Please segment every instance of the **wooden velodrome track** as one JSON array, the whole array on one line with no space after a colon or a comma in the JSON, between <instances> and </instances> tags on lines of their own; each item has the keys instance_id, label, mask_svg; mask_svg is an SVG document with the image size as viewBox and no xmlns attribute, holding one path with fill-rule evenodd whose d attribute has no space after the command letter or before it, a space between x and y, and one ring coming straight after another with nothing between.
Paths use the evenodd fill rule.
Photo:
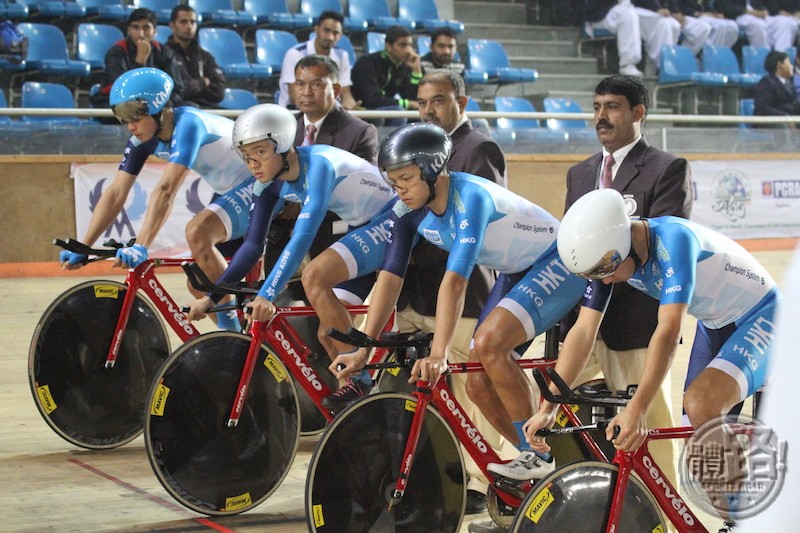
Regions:
<instances>
[{"instance_id":1,"label":"wooden velodrome track","mask_svg":"<svg viewBox=\"0 0 800 533\"><path fill-rule=\"evenodd\" d=\"M54 264L0 264L0 437L0 508L4 509L0 530L7 532L136 532L153 531L190 532L194 531L245 532L265 531L277 533L306 531L303 503L306 471L314 445L314 441L303 442L288 476L272 497L250 512L230 517L204 517L182 507L169 496L156 479L147 460L141 438L121 448L98 451L82 450L62 440L42 420L33 402L27 378L27 361L29 345L37 321L50 302L61 292L85 279L84 274L122 280L121 273L81 272L82 276L68 275L44 276L59 273ZM745 242L780 283L793 254L794 240ZM678 413L688 351L694 332L694 320L689 320L685 327L684 340L673 368L673 403ZM182 274L159 276L171 292L184 302L188 300ZM470 520L487 520L487 514L466 517L460 531L465 533ZM709 519L708 524L716 529L721 523Z\"/></svg>"}]
</instances>

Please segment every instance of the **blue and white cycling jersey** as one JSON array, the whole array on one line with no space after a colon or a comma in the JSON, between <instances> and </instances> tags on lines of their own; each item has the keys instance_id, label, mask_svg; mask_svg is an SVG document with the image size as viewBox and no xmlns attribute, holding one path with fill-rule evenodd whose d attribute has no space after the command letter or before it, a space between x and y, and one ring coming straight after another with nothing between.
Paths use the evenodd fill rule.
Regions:
<instances>
[{"instance_id":1,"label":"blue and white cycling jersey","mask_svg":"<svg viewBox=\"0 0 800 533\"><path fill-rule=\"evenodd\" d=\"M403 277L417 233L434 245L450 252L446 269L468 278L477 263L505 274L518 273L530 267L554 243L559 221L543 209L493 182L461 172L451 172L448 207L442 217L425 207L412 211L399 199L393 208L393 241L388 247L384 269Z\"/></svg>"},{"instance_id":2,"label":"blue and white cycling jersey","mask_svg":"<svg viewBox=\"0 0 800 533\"><path fill-rule=\"evenodd\" d=\"M202 111L193 107L179 107L174 110L174 129L169 147L156 136L144 144L135 137L129 139L119 169L137 177L150 154L165 160L183 165L195 171L219 194L224 194L240 184L252 178L252 174L242 159L231 147L232 131L234 122L228 118Z\"/></svg>"},{"instance_id":3,"label":"blue and white cycling jersey","mask_svg":"<svg viewBox=\"0 0 800 533\"><path fill-rule=\"evenodd\" d=\"M303 204L290 239L272 270L262 285L259 295L271 300L279 293L297 269L311 245L328 210L332 211L351 227L363 226L371 221L375 227L374 244L362 253L369 255L368 266L358 268L358 275L373 271L380 266L383 256L383 249L389 237L389 230L383 226L389 212L397 197L384 181L378 169L370 163L344 150L325 145L296 147L299 158L300 170L298 180L283 182L278 195L285 200Z\"/></svg>"}]
</instances>

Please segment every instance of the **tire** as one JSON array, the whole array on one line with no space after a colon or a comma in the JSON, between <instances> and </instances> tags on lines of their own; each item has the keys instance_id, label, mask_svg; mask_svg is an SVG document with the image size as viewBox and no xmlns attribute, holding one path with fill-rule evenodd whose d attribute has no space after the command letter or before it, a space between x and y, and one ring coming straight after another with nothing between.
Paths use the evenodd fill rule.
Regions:
<instances>
[{"instance_id":1,"label":"tire","mask_svg":"<svg viewBox=\"0 0 800 533\"><path fill-rule=\"evenodd\" d=\"M287 370L268 346L262 345L248 391L241 417L236 427L228 427L227 423L251 340L250 336L229 332L214 332L196 338L181 346L162 367L150 393L151 402L145 416L145 445L149 461L161 484L181 504L194 511L209 515L227 515L239 513L257 506L275 491L290 469L299 442L299 421L296 389Z\"/></svg>"},{"instance_id":2,"label":"tire","mask_svg":"<svg viewBox=\"0 0 800 533\"><path fill-rule=\"evenodd\" d=\"M118 447L133 440L143 431L142 415L150 386L162 363L169 355L169 338L157 311L149 301L137 294L120 347L119 355L113 368L105 369L105 361L111 345L127 287L115 281L97 280L79 284L63 293L47 308L36 327L30 346L28 364L29 381L36 406L45 421L60 436L72 444L88 449L102 449Z\"/></svg>"},{"instance_id":3,"label":"tire","mask_svg":"<svg viewBox=\"0 0 800 533\"><path fill-rule=\"evenodd\" d=\"M538 482L533 489L525 498L519 508L510 529L510 533L530 533L560 531L568 531L572 533L604 533L618 468L615 464L593 461L585 461L560 468ZM627 486L618 531L667 531L653 496L636 477L632 475Z\"/></svg>"},{"instance_id":4,"label":"tire","mask_svg":"<svg viewBox=\"0 0 800 533\"><path fill-rule=\"evenodd\" d=\"M306 485L306 512L309 532L359 533L373 531L390 531L401 533L457 532L463 519L466 495L466 478L460 448L452 431L435 409L428 407L407 487L402 499L387 512L387 499L396 481L409 427L417 404L413 396L397 393L382 393L365 397L338 415L321 437L310 463Z\"/></svg>"}]
</instances>

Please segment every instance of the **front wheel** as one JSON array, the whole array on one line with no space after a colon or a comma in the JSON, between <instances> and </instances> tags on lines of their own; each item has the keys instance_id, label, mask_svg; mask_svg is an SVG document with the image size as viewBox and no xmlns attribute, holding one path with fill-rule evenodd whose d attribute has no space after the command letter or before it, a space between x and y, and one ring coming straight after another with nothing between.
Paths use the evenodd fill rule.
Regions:
<instances>
[{"instance_id":1,"label":"front wheel","mask_svg":"<svg viewBox=\"0 0 800 533\"><path fill-rule=\"evenodd\" d=\"M519 508L510 529L510 533L535 533L557 531L567 531L573 533L603 533L607 521L618 470L617 465L593 461L584 461L560 468L538 482L534 488L525 498ZM637 478L631 475L626 490L618 531L667 531L662 519L656 502L651 494Z\"/></svg>"},{"instance_id":2,"label":"front wheel","mask_svg":"<svg viewBox=\"0 0 800 533\"><path fill-rule=\"evenodd\" d=\"M38 323L31 342L28 361L29 382L37 408L48 425L59 435L70 443L89 449L104 449L120 446L136 438L143 431L142 415L151 383L162 363L169 355L169 338L157 312L149 301L137 295L122 339L115 339L116 326L128 287L116 281L97 280L78 284L57 297L46 310ZM112 369L104 367L112 342L120 342L118 357Z\"/></svg>"},{"instance_id":3,"label":"front wheel","mask_svg":"<svg viewBox=\"0 0 800 533\"><path fill-rule=\"evenodd\" d=\"M463 517L466 491L466 480L460 448L452 431L434 408L428 407L405 493L402 499L390 508L389 501L397 479L409 429L417 406L416 400L411 396L397 393L381 393L364 398L338 415L321 437L309 466L306 485L306 509L309 531L322 533L329 532L365 533L379 531L392 531L396 533L427 533L431 532L454 533L458 531Z\"/></svg>"},{"instance_id":4,"label":"front wheel","mask_svg":"<svg viewBox=\"0 0 800 533\"><path fill-rule=\"evenodd\" d=\"M145 419L145 442L148 458L161 484L180 503L197 512L210 515L223 515L239 513L254 507L270 496L288 473L298 446L300 429L296 392L293 380L272 349L262 344L238 425L230 428L227 424L251 340L250 336L228 332L213 332L194 339L178 348L165 364L154 382Z\"/></svg>"}]
</instances>

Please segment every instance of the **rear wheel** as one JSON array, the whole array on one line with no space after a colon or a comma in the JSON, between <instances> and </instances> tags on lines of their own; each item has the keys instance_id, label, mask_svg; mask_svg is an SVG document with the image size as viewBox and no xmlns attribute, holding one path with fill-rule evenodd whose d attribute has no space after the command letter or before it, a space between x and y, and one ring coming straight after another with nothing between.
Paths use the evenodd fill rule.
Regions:
<instances>
[{"instance_id":1,"label":"rear wheel","mask_svg":"<svg viewBox=\"0 0 800 533\"><path fill-rule=\"evenodd\" d=\"M402 499L389 509L389 501L397 479L409 429L417 404L412 396L396 393L382 393L364 398L338 415L321 437L310 463L306 486L306 508L309 531L357 533L375 531L392 531L399 533L457 532L463 519L466 491L466 481L460 449L452 431L435 409L428 407L406 490Z\"/></svg>"},{"instance_id":2,"label":"rear wheel","mask_svg":"<svg viewBox=\"0 0 800 533\"><path fill-rule=\"evenodd\" d=\"M145 422L145 444L149 460L161 484L180 503L197 512L212 515L236 514L256 506L270 496L288 473L298 446L299 432L297 396L293 380L271 348L261 347L238 426L229 428L227 424L251 340L250 336L228 332L215 332L198 337L181 346L165 364L154 382Z\"/></svg>"},{"instance_id":3,"label":"rear wheel","mask_svg":"<svg viewBox=\"0 0 800 533\"><path fill-rule=\"evenodd\" d=\"M538 482L534 488L525 498L519 508L510 529L510 533L529 533L559 531L568 531L572 533L603 533L605 529L618 470L616 465L593 461L585 461L560 468ZM666 531L666 525L662 519L656 502L651 494L637 478L630 476L626 491L618 531Z\"/></svg>"},{"instance_id":4,"label":"rear wheel","mask_svg":"<svg viewBox=\"0 0 800 533\"><path fill-rule=\"evenodd\" d=\"M29 382L37 408L48 425L64 439L78 446L91 449L113 448L130 442L142 432L142 417L148 391L159 368L169 354L169 339L161 319L151 303L137 294L121 343L117 360L112 369L104 366L111 347L127 286L115 281L99 280L79 284L63 293L47 308L37 326L30 346L28 364Z\"/></svg>"}]
</instances>

